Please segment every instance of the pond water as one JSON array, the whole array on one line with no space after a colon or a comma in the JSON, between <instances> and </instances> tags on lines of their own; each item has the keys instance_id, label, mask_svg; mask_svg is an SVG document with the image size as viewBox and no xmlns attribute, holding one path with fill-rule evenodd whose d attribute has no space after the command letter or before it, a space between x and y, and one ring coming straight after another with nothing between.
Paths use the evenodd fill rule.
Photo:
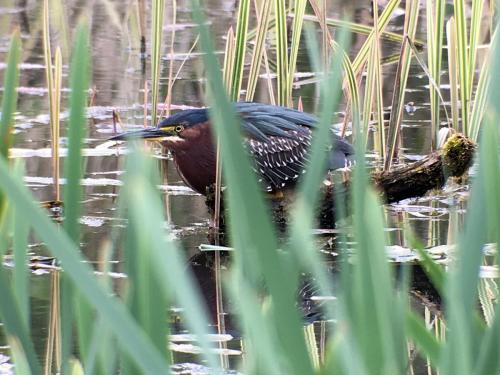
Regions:
<instances>
[{"instance_id":1,"label":"pond water","mask_svg":"<svg viewBox=\"0 0 500 375\"><path fill-rule=\"evenodd\" d=\"M123 219L116 218L117 198L120 190L125 148L105 150L95 148L114 133L113 112L117 112L125 128L142 126L144 122L144 88L149 79L149 59L145 63L141 56L135 1L96 1L84 2L67 0L65 4L64 22L53 29L53 45L66 45L65 31L73 30L79 18L85 14L91 23L93 102L88 112L88 134L85 144L86 160L81 249L91 262L99 265L103 248L113 227L126 225ZM24 160L26 170L25 181L39 201L51 201L55 195L51 177L50 136L41 26L41 1L19 0L0 0L0 63L4 61L13 25L19 25L23 41L23 63L21 72L18 109L16 116L13 156ZM458 228L462 226L468 193L467 185L451 185L447 189L422 198L386 206L387 234L391 245L388 249L390 259L397 262L412 262L416 255L407 248L407 242L401 230L403 223L409 223L423 244L432 249L434 257L445 260ZM200 252L198 245L208 243L209 220L204 197L196 194L184 185L171 163L163 163L161 190L175 236L180 240L209 304L211 313L216 316L214 262L214 254ZM191 19L189 1L178 0L176 25L171 25L171 1L167 0L161 73L160 97L165 99L170 62L175 73L183 65L172 91L172 109L202 106L205 87L202 78L205 71L198 53L188 54L196 37L196 30ZM46 360L46 350L50 334L49 315L53 305L54 265L43 245L33 240L29 247L34 265L31 280L33 329L37 351L42 361ZM430 123L428 81L419 65L412 65L405 102L415 102L415 111L404 115L402 135L404 154L411 160L430 152ZM227 29L234 21L237 10L233 1L211 0L207 2L207 12L219 49L223 50ZM183 340L187 337L177 336L174 344L176 370L183 373L205 373L192 349ZM227 329L235 338L228 338L229 369L236 369L241 347L228 315ZM306 111L313 111L318 99L311 84L293 92L296 98L301 97ZM372 24L368 1L353 1L349 5L355 12L357 22ZM390 103L396 65L388 65L384 70L385 87L384 98L386 105ZM329 264L335 258L331 247L334 233L318 230L318 241L329 257ZM389 30L402 33L403 7L391 19ZM123 277L120 250L112 266L117 284ZM329 16L336 17L344 1L328 1ZM319 319L311 326L317 335L320 349L324 326ZM307 71L308 64L305 47L299 58L299 71ZM62 112L62 148L65 149L66 121L67 112ZM396 44L384 43L384 55L399 52ZM425 39L425 20L420 19L417 38ZM263 84L257 91L258 100L267 102L266 89ZM168 52L172 30L175 30L174 54ZM353 38L353 50L359 47L363 38ZM305 296L304 309L308 313L309 296ZM62 71L66 79L69 67L65 65ZM67 91L65 91L63 109L66 105ZM152 149L160 157L162 150ZM5 344L5 339L1 338L0 345ZM311 314L311 321L315 321L315 315Z\"/></svg>"}]
</instances>

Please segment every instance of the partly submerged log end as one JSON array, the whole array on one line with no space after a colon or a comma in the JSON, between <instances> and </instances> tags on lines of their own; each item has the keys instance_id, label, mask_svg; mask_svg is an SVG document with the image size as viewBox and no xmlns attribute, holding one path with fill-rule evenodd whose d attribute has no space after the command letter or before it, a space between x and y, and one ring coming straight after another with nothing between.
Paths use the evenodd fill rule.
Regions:
<instances>
[{"instance_id":1,"label":"partly submerged log end","mask_svg":"<svg viewBox=\"0 0 500 375\"><path fill-rule=\"evenodd\" d=\"M472 163L475 149L475 145L473 141L461 134L454 134L447 141L441 150L436 151L428 155L419 161L397 168L387 171L372 173L372 181L384 197L387 203L391 203L413 197L417 197L425 195L429 190L442 188L448 177L460 177L465 173Z\"/></svg>"},{"instance_id":2,"label":"partly submerged log end","mask_svg":"<svg viewBox=\"0 0 500 375\"><path fill-rule=\"evenodd\" d=\"M468 169L472 164L476 145L473 141L462 134L457 133L451 136L444 145L441 151L444 170L447 176L452 177L461 177Z\"/></svg>"}]
</instances>

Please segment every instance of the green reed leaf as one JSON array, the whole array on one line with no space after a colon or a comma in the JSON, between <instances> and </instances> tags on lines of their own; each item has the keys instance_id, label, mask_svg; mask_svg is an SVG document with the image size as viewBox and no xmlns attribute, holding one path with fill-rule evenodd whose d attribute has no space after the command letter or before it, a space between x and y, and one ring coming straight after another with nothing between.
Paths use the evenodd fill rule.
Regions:
<instances>
[{"instance_id":1,"label":"green reed leaf","mask_svg":"<svg viewBox=\"0 0 500 375\"><path fill-rule=\"evenodd\" d=\"M250 12L250 0L241 0L239 3L237 19L237 24L235 38L235 48L234 65L232 71L232 79L229 97L234 101L238 101L240 96L241 89L244 70L244 64L246 55L247 43L248 27Z\"/></svg>"},{"instance_id":2,"label":"green reed leaf","mask_svg":"<svg viewBox=\"0 0 500 375\"><path fill-rule=\"evenodd\" d=\"M425 327L425 323L423 322L421 317L410 311L408 311L406 317L406 330L407 338L412 340L417 346L423 355L429 358L430 361L433 366L437 366L439 362L440 354L442 350L442 345L437 340L435 336Z\"/></svg>"},{"instance_id":3,"label":"green reed leaf","mask_svg":"<svg viewBox=\"0 0 500 375\"><path fill-rule=\"evenodd\" d=\"M13 117L17 104L17 88L19 80L19 70L18 65L20 61L20 41L19 32L16 31L12 34L11 41L7 58L7 67L4 74L4 88L2 98L0 124L0 155L6 159L8 155L11 143L11 132L13 121Z\"/></svg>"},{"instance_id":4,"label":"green reed leaf","mask_svg":"<svg viewBox=\"0 0 500 375\"><path fill-rule=\"evenodd\" d=\"M0 118L0 156L7 160L11 143L11 133L13 122L13 116L16 110L18 93L17 95L17 88L19 80L19 70L18 65L20 61L20 41L19 32L17 31L12 35L7 58L7 66L4 75L4 88L2 98ZM2 194L0 192L0 228L4 222L3 220L6 207L6 202Z\"/></svg>"},{"instance_id":5,"label":"green reed leaf","mask_svg":"<svg viewBox=\"0 0 500 375\"><path fill-rule=\"evenodd\" d=\"M165 4L165 0L153 0L152 5L152 15L151 38L152 43L151 48L151 85L152 105L151 116L152 120L151 122L152 126L156 126L158 120L157 117L158 105L160 70L163 27L163 23Z\"/></svg>"},{"instance_id":6,"label":"green reed leaf","mask_svg":"<svg viewBox=\"0 0 500 375\"><path fill-rule=\"evenodd\" d=\"M5 161L0 160L0 187L12 202L25 213L26 220L31 224L38 237L43 241L54 256L58 258L73 284L99 313L117 338L120 346L130 354L145 373L163 373L167 367L164 360L127 312L122 303L109 295L108 291L104 291L93 275L93 271L89 265L84 262L79 250L65 232L60 231L33 201L33 197L24 186L11 178L9 170ZM14 322L13 327L14 332L24 332L22 326L18 323L20 314L9 309L7 312ZM15 306L14 299L10 303L8 295L4 294L4 303L0 304L0 308L7 306ZM21 341L25 352L28 345ZM7 290L7 287L2 285L2 290ZM32 373L39 373L37 370ZM25 342L30 342L27 338Z\"/></svg>"},{"instance_id":7,"label":"green reed leaf","mask_svg":"<svg viewBox=\"0 0 500 375\"><path fill-rule=\"evenodd\" d=\"M263 56L265 40L270 21L271 10L272 1L264 1L257 16L257 30L255 38L255 43L252 54L252 58L249 70L249 74L247 87L245 101L253 101Z\"/></svg>"},{"instance_id":8,"label":"green reed leaf","mask_svg":"<svg viewBox=\"0 0 500 375\"><path fill-rule=\"evenodd\" d=\"M220 141L226 183L232 187L227 190L226 198L231 212L244 214L230 216L231 232L235 247L239 250L235 252L239 267L245 267L245 275L250 275L253 281L261 274L268 289L272 305L272 319L281 345L275 349L281 358L287 358L286 365L287 373L304 374L312 372L312 366L306 350L300 319L295 306L296 273L288 268L279 255L276 237L256 178L252 172L250 161L243 148L239 126L234 126L238 121L234 109L225 96L220 69L215 58L211 41L197 0L193 0L193 17L200 30L200 42L205 53L204 61L211 90L211 118Z\"/></svg>"},{"instance_id":9,"label":"green reed leaf","mask_svg":"<svg viewBox=\"0 0 500 375\"><path fill-rule=\"evenodd\" d=\"M289 96L288 89L288 82L289 78L288 75L289 71L288 66L288 50L287 27L287 17L285 0L274 0L274 11L276 27L275 26L276 34L276 55L277 93L277 105L289 105L288 100Z\"/></svg>"},{"instance_id":10,"label":"green reed leaf","mask_svg":"<svg viewBox=\"0 0 500 375\"><path fill-rule=\"evenodd\" d=\"M292 105L292 99L291 97L294 80L295 71L296 69L298 52L300 47L300 43L305 12L305 9L307 4L307 0L294 0L294 9L295 15L293 19L292 30L292 34L290 48L289 64L288 69L287 79L288 83L287 91L288 99L288 105Z\"/></svg>"}]
</instances>

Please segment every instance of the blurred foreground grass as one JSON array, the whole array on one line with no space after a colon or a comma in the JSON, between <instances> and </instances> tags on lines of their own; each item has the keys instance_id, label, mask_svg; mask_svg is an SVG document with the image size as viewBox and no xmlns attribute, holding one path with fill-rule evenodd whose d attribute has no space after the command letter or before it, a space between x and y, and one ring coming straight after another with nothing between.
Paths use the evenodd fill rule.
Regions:
<instances>
[{"instance_id":1,"label":"blurred foreground grass","mask_svg":"<svg viewBox=\"0 0 500 375\"><path fill-rule=\"evenodd\" d=\"M364 137L356 137L357 164L353 184L353 224L351 230L356 242L353 262L342 261L340 287L332 287L311 235L321 178L324 171L329 128L339 98L342 79L343 51L348 32L341 30L321 86L320 124L312 142L310 166L300 186L287 241L279 242L263 197L240 139L237 117L225 93L221 72L199 2L192 0L194 18L198 26L210 93L211 114L220 143L225 181L230 187L226 195L229 210L234 262L225 285L240 309L238 317L244 338L245 356L240 369L244 374L401 374L409 371L408 343L415 344L421 356L428 359L433 370L443 374L499 374L500 322L498 312L487 323L477 307L479 274L484 244L500 242L500 167L499 162L500 82L492 76L491 92L481 136L477 174L473 179L466 223L448 272L424 256L423 263L443 296L447 328L445 337L438 338L426 328L424 320L409 307L407 288L410 282L406 271L397 283L385 252L384 224L380 204L370 186L364 166ZM0 284L3 294L0 312L18 374L41 373L41 366L31 339L26 257L28 235L33 232L62 264L61 328L62 332L62 373L77 373L81 367L87 373L131 373L158 374L170 372L167 315L169 306L181 306L189 329L196 336L203 360L213 374L223 372L214 343L209 340L209 317L178 244L170 240L156 183L158 178L155 164L136 147L128 157L124 187L121 192L119 212L128 218L124 247L126 255L127 291L123 299L115 296L106 277L97 277L79 251L82 160L81 149L84 136L86 91L89 86L89 50L88 29L82 25L76 31L71 68L71 89L69 129L69 154L65 164L64 210L65 218L62 229L39 207L22 181L22 165L7 161L8 142L15 105L20 45L18 35L13 35L4 82L1 125L2 153L0 160L0 234L2 255L12 238L15 261L14 276L11 281L0 267ZM316 360L296 305L296 293L301 272L311 273L321 295L338 297L324 305L330 333L323 363ZM79 350L78 360L72 359L72 328L75 324ZM492 47L492 72L500 65L500 47ZM124 233L112 233L114 240ZM262 298L262 284L268 293ZM354 134L363 134L359 127Z\"/></svg>"}]
</instances>

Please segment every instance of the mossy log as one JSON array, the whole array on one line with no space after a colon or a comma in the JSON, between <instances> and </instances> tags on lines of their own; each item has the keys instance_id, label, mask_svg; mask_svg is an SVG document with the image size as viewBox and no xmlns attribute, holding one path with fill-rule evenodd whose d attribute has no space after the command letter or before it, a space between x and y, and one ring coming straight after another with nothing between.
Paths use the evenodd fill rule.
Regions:
<instances>
[{"instance_id":1,"label":"mossy log","mask_svg":"<svg viewBox=\"0 0 500 375\"><path fill-rule=\"evenodd\" d=\"M372 180L374 185L382 194L384 200L388 203L397 202L409 198L422 196L430 190L442 188L449 177L460 177L467 171L473 160L475 145L470 139L460 134L455 134L450 137L441 150L431 153L419 161L404 166L399 168L395 168L388 171L372 174Z\"/></svg>"},{"instance_id":2,"label":"mossy log","mask_svg":"<svg viewBox=\"0 0 500 375\"><path fill-rule=\"evenodd\" d=\"M473 141L461 134L454 134L448 139L443 148L428 155L416 162L381 172L372 172L371 177L372 183L379 192L384 203L394 203L408 198L424 196L430 190L442 188L449 177L461 177L468 169L472 163L475 149L475 145ZM349 192L350 180L346 179L342 187L326 184L321 188L322 202L319 207L318 220L321 228L331 228L334 224L336 216L333 201L334 197L342 197L347 213L349 209ZM278 226L286 225L288 207L293 198L288 194L278 196L269 196L274 220ZM214 190L212 186L207 192L206 202L209 209L214 207ZM221 218L222 227L225 219Z\"/></svg>"}]
</instances>

